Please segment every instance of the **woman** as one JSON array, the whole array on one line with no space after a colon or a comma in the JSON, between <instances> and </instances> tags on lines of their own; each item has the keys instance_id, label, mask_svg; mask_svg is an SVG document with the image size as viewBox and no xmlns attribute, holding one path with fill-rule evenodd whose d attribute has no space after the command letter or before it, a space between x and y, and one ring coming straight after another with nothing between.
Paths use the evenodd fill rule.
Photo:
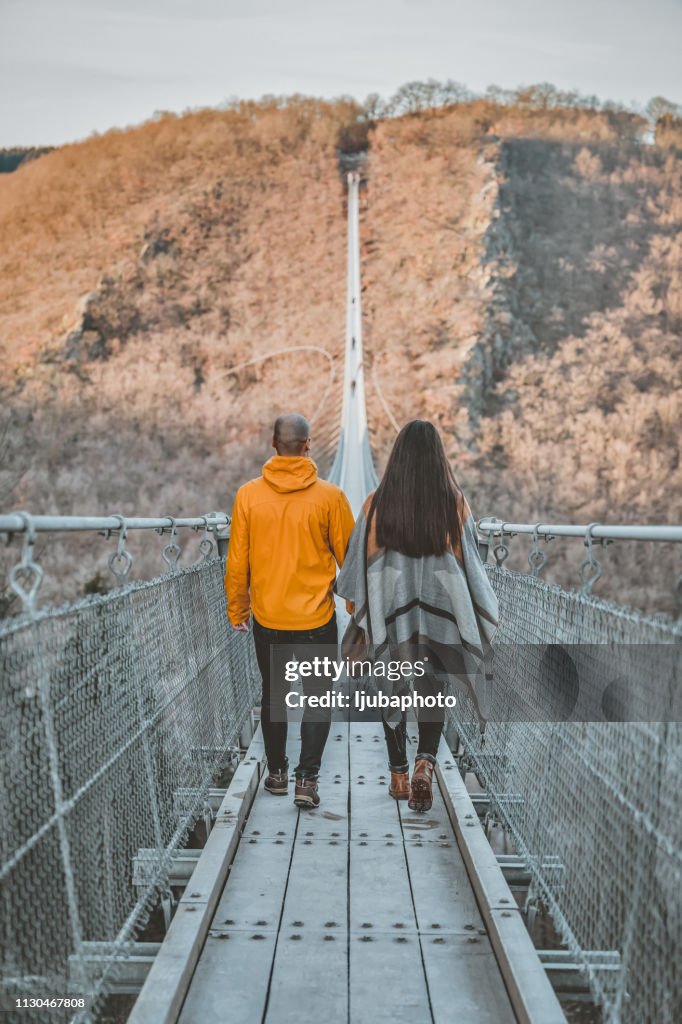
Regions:
<instances>
[{"instance_id":1,"label":"woman","mask_svg":"<svg viewBox=\"0 0 682 1024\"><path fill-rule=\"evenodd\" d=\"M414 692L422 697L442 695L450 683L464 689L485 728L487 684L484 662L497 624L497 601L480 559L474 521L466 501L455 480L436 428L429 421L413 420L404 426L396 439L382 480L375 493L366 500L353 532L335 591L353 605L353 616L346 638L363 630L370 656L376 661L428 659L429 674L413 679ZM418 744L411 784L406 750L406 714L394 709L382 713L391 775L390 795L396 799L408 799L411 810L426 811L432 806L432 780L445 714L443 706L418 711ZM380 679L382 693L405 693L410 683L388 683L385 676ZM351 654L347 641L344 655Z\"/></svg>"}]
</instances>

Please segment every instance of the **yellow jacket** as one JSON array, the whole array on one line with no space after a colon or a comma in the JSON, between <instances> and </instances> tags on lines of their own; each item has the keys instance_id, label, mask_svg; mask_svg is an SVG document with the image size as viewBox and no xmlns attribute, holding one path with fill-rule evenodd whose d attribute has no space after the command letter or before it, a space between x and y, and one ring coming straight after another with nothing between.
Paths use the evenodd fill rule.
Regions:
<instances>
[{"instance_id":1,"label":"yellow jacket","mask_svg":"<svg viewBox=\"0 0 682 1024\"><path fill-rule=\"evenodd\" d=\"M318 478L316 464L306 456L289 457L276 455L264 465L262 475L239 488L234 502L226 571L227 613L233 626L244 622L251 611L261 625L273 629L294 630L313 629L328 622L334 610L333 587L336 575L336 563L342 566L354 521L347 498L337 486Z\"/></svg>"}]
</instances>

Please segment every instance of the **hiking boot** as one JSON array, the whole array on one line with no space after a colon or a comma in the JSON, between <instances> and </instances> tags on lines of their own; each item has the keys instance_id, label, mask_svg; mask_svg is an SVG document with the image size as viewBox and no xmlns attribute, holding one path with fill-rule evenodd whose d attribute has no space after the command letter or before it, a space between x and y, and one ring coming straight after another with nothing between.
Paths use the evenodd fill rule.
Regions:
<instances>
[{"instance_id":1,"label":"hiking boot","mask_svg":"<svg viewBox=\"0 0 682 1024\"><path fill-rule=\"evenodd\" d=\"M409 775L407 771L403 772L399 772L391 771L391 780L388 792L390 796L397 800L406 800L409 796Z\"/></svg>"},{"instance_id":2,"label":"hiking boot","mask_svg":"<svg viewBox=\"0 0 682 1024\"><path fill-rule=\"evenodd\" d=\"M320 798L318 792L318 782L317 778L308 778L296 776L295 797L294 802L296 806L304 808L316 808L320 802Z\"/></svg>"},{"instance_id":3,"label":"hiking boot","mask_svg":"<svg viewBox=\"0 0 682 1024\"><path fill-rule=\"evenodd\" d=\"M408 806L411 810L422 812L427 811L431 808L433 801L433 781L434 763L426 759L418 759L415 763L410 789Z\"/></svg>"},{"instance_id":4,"label":"hiking boot","mask_svg":"<svg viewBox=\"0 0 682 1024\"><path fill-rule=\"evenodd\" d=\"M284 769L276 771L270 770L264 782L264 788L270 793L274 795L287 795L288 791L288 770Z\"/></svg>"}]
</instances>

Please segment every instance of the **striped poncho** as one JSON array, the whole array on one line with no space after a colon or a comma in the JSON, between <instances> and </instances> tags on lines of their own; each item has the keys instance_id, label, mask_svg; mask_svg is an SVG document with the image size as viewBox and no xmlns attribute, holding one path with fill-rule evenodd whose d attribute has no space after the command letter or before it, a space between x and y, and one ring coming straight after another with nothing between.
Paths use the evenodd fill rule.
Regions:
<instances>
[{"instance_id":1,"label":"striped poncho","mask_svg":"<svg viewBox=\"0 0 682 1024\"><path fill-rule=\"evenodd\" d=\"M479 556L475 523L466 500L461 502L460 533L457 543L443 554L414 558L377 545L375 521L367 532L367 518L372 496L366 500L353 532L344 563L336 583L336 594L353 603L355 623L368 634L371 658L375 661L405 657L414 661L414 651L428 649L430 662L439 668L434 674L443 686L457 696L464 693L473 701L482 731L489 714L491 679L486 667L490 660L491 644L498 622L498 602ZM385 676L381 681L381 691L390 695L409 688L410 680L392 683ZM390 710L384 716L388 724L395 726L400 719L400 712ZM365 542L367 552L365 573Z\"/></svg>"}]
</instances>

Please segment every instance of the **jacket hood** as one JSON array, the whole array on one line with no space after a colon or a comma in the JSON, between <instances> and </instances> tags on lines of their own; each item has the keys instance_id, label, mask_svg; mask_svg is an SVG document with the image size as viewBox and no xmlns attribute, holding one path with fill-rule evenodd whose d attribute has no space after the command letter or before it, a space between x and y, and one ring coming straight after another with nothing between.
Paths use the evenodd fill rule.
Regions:
<instances>
[{"instance_id":1,"label":"jacket hood","mask_svg":"<svg viewBox=\"0 0 682 1024\"><path fill-rule=\"evenodd\" d=\"M316 482L318 478L316 464L312 459L302 456L291 457L276 455L267 461L263 467L262 474L264 480L276 491L280 493L287 493L306 489Z\"/></svg>"}]
</instances>

